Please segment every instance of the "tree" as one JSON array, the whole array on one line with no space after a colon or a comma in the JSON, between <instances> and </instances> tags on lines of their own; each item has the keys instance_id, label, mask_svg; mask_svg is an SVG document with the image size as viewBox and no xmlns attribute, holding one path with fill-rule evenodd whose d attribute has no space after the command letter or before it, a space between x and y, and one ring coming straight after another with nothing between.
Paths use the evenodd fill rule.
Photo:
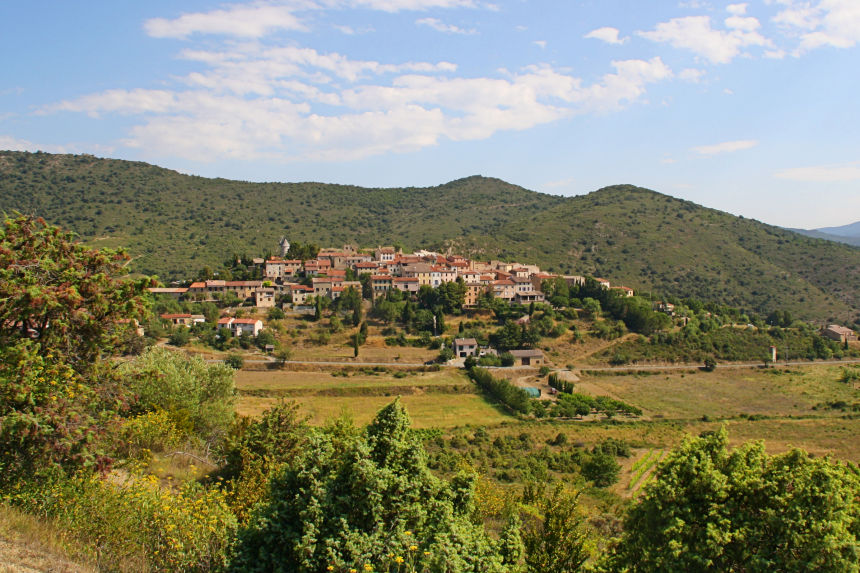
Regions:
<instances>
[{"instance_id":1,"label":"tree","mask_svg":"<svg viewBox=\"0 0 860 573\"><path fill-rule=\"evenodd\" d=\"M395 570L406 557L416 570L474 572L501 571L501 561L482 526L471 521L474 504L474 477L461 474L447 482L433 476L427 467L426 455L419 439L410 429L410 420L398 399L381 410L364 433L348 428L336 428L312 434L294 461L272 478L269 497L255 511L248 526L241 534L232 568L237 571L292 571L296 573L352 569L364 571L367 563L376 571Z\"/></svg>"},{"instance_id":2,"label":"tree","mask_svg":"<svg viewBox=\"0 0 860 573\"><path fill-rule=\"evenodd\" d=\"M99 357L114 352L120 335L116 326L119 321L143 315L146 310L144 295L146 287L156 285L152 279L126 280L124 264L129 258L122 250L94 250L77 243L74 235L49 225L42 219L19 215L13 219L6 218L0 231L0 347L7 348L24 339L36 339L41 353L60 354L77 372L86 373L95 367Z\"/></svg>"},{"instance_id":3,"label":"tree","mask_svg":"<svg viewBox=\"0 0 860 573\"><path fill-rule=\"evenodd\" d=\"M235 370L241 369L244 364L244 359L242 355L237 353L231 353L224 359L224 363Z\"/></svg>"},{"instance_id":4,"label":"tree","mask_svg":"<svg viewBox=\"0 0 860 573\"><path fill-rule=\"evenodd\" d=\"M729 572L802 571L852 571L860 567L860 501L860 477L853 471L826 458L813 458L799 449L775 456L766 455L762 442L749 443L729 452L727 434L724 428L717 432L686 439L658 469L656 479L646 486L644 495L625 520L624 532L607 563L613 571L725 571Z\"/></svg>"},{"instance_id":5,"label":"tree","mask_svg":"<svg viewBox=\"0 0 860 573\"><path fill-rule=\"evenodd\" d=\"M524 542L526 570L530 573L569 573L579 571L588 557L586 545L587 537L585 525L585 517L579 507L579 493L566 490L560 482L549 495L543 494L539 506L542 518L532 518L525 525L522 537Z\"/></svg>"},{"instance_id":6,"label":"tree","mask_svg":"<svg viewBox=\"0 0 860 573\"><path fill-rule=\"evenodd\" d=\"M582 465L582 474L586 479L590 480L598 487L607 487L617 482L619 478L620 466L612 455L598 451L593 453Z\"/></svg>"},{"instance_id":7,"label":"tree","mask_svg":"<svg viewBox=\"0 0 860 573\"><path fill-rule=\"evenodd\" d=\"M292 356L292 352L290 348L282 347L276 350L274 356L278 367L283 368L286 364L286 362L290 360Z\"/></svg>"},{"instance_id":8,"label":"tree","mask_svg":"<svg viewBox=\"0 0 860 573\"><path fill-rule=\"evenodd\" d=\"M0 481L12 481L29 475L49 465L71 470L85 466L104 470L110 462L96 437L105 429L105 423L115 417L122 395L109 357L117 353L128 330L122 321L146 315L145 287L155 285L150 279L126 280L123 264L129 259L122 251L92 250L76 242L74 236L33 217L18 215L5 219L0 229Z\"/></svg>"}]
</instances>

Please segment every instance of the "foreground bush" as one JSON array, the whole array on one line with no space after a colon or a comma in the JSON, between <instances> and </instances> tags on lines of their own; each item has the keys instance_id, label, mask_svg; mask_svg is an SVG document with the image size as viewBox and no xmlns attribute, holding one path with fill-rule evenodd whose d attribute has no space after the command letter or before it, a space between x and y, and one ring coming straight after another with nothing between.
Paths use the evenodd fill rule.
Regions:
<instances>
[{"instance_id":1,"label":"foreground bush","mask_svg":"<svg viewBox=\"0 0 860 573\"><path fill-rule=\"evenodd\" d=\"M502 566L493 544L481 526L472 523L474 484L473 477L460 476L447 483L435 477L428 471L425 453L418 440L409 430L409 419L398 400L383 409L363 434L344 427L312 436L299 459L272 479L269 499L258 507L247 528L241 532L237 557L231 566L234 571L287 571L296 573L326 571L380 571L415 570L473 572L500 571Z\"/></svg>"},{"instance_id":2,"label":"foreground bush","mask_svg":"<svg viewBox=\"0 0 860 573\"><path fill-rule=\"evenodd\" d=\"M656 479L646 487L643 500L631 509L624 523L624 532L607 567L613 571L726 571L730 572L811 571L857 571L860 567L860 479L853 469L822 458L813 458L803 451L795 450L776 456L766 455L762 442L750 443L728 452L726 431L687 440L669 455L657 472Z\"/></svg>"},{"instance_id":3,"label":"foreground bush","mask_svg":"<svg viewBox=\"0 0 860 573\"><path fill-rule=\"evenodd\" d=\"M92 547L93 557L102 569L115 570L121 567L137 570L166 571L209 571L222 569L227 563L236 531L236 521L221 493L190 483L175 491L161 486L154 476L131 478L122 483L115 483L90 474L80 474L67 478L57 474L40 476L33 484L18 486L6 494L5 499L31 513L51 518L58 527Z\"/></svg>"}]
</instances>

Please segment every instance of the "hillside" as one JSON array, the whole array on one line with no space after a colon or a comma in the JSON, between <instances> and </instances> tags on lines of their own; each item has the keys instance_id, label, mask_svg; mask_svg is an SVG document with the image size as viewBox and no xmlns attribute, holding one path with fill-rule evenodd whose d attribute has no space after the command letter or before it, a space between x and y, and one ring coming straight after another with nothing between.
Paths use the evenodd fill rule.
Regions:
<instances>
[{"instance_id":1,"label":"hillside","mask_svg":"<svg viewBox=\"0 0 860 573\"><path fill-rule=\"evenodd\" d=\"M855 236L844 234L838 234L820 229L813 230L795 229L789 229L795 232L811 237L824 239L856 246L860 246L860 236Z\"/></svg>"},{"instance_id":2,"label":"hillside","mask_svg":"<svg viewBox=\"0 0 860 573\"><path fill-rule=\"evenodd\" d=\"M519 258L559 272L599 275L657 295L693 296L766 312L781 307L802 318L860 320L860 248L810 238L630 185L610 187L579 197L566 198L537 193L489 177L471 177L430 188L376 189L316 183L254 183L189 176L143 163L40 153L0 152L0 210L31 212L74 231L96 246L126 246L134 258L133 269L168 279L185 278L204 265L216 266L233 253L259 255L275 250L277 239L285 233L291 240L338 246L348 242L366 247L397 242L407 248L451 248L481 258Z\"/></svg>"}]
</instances>

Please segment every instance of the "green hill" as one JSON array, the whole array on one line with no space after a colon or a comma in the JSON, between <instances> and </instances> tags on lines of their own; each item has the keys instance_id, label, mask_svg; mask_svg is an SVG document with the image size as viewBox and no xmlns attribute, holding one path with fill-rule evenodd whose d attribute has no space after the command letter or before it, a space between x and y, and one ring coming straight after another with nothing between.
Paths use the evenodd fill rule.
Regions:
<instances>
[{"instance_id":1,"label":"green hill","mask_svg":"<svg viewBox=\"0 0 860 573\"><path fill-rule=\"evenodd\" d=\"M692 296L765 312L780 308L810 319L860 320L860 248L819 240L628 185L609 187L584 196L566 198L533 192L495 179L476 176L429 188L378 189L316 183L254 183L189 176L143 163L44 153L0 152L0 210L33 213L74 231L96 246L126 246L134 258L133 269L166 279L187 278L204 265L217 266L232 254L261 255L275 250L278 237L285 234L292 240L335 246L350 243L365 247L397 243L407 248L449 248L480 258L520 259L558 272L599 275L658 296Z\"/></svg>"}]
</instances>

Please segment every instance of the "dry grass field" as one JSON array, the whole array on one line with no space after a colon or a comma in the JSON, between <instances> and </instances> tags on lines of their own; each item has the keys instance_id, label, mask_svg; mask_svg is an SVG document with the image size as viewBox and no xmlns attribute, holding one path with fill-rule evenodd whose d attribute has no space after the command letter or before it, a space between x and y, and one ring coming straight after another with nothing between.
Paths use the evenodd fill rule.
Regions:
<instances>
[{"instance_id":1,"label":"dry grass field","mask_svg":"<svg viewBox=\"0 0 860 573\"><path fill-rule=\"evenodd\" d=\"M469 423L479 425L495 425L511 418L481 396L474 394L412 394L400 397L408 411L412 420L412 426L416 428L451 428ZM364 425L370 422L379 410L394 400L395 396L370 395L372 396L337 397L311 397L303 396L291 398L300 404L302 413L309 417L310 424L321 425L327 421L345 414L351 417L357 425ZM273 404L276 399L264 397L248 396L240 396L237 405L237 412L242 415L256 416Z\"/></svg>"},{"instance_id":2,"label":"dry grass field","mask_svg":"<svg viewBox=\"0 0 860 573\"><path fill-rule=\"evenodd\" d=\"M860 390L839 381L841 371L839 366L810 365L801 367L777 368L719 369L713 372L669 371L641 374L582 376L576 387L577 391L593 395L608 395L641 407L647 419L690 419L703 417L721 418L739 415L791 416L812 415L841 415L841 412L829 411L822 407L824 403L842 400L849 403L860 402Z\"/></svg>"}]
</instances>

